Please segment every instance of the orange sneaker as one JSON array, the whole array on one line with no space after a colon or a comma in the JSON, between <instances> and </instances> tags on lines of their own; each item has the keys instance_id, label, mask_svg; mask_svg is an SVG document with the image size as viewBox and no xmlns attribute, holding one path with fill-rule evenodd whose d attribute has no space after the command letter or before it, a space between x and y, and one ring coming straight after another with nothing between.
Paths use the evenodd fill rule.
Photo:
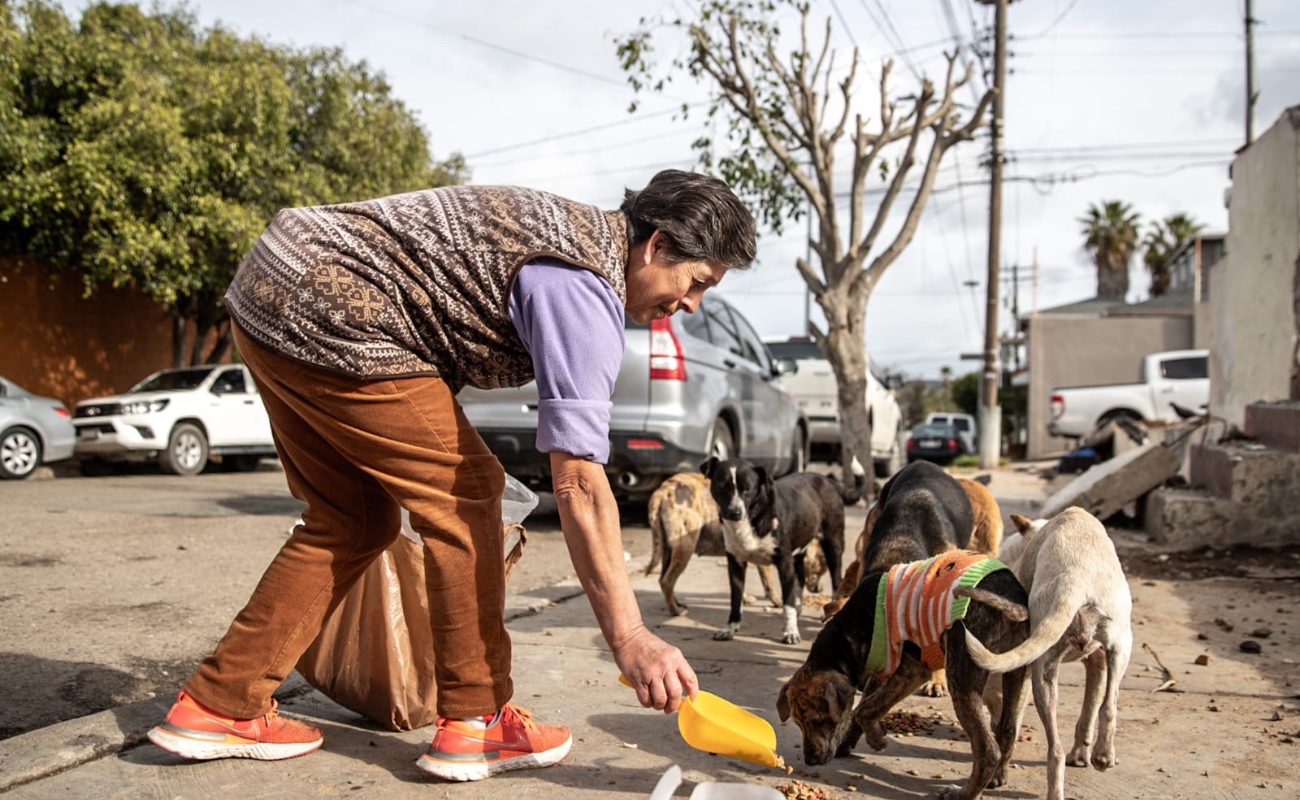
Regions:
<instances>
[{"instance_id":1,"label":"orange sneaker","mask_svg":"<svg viewBox=\"0 0 1300 800\"><path fill-rule=\"evenodd\" d=\"M572 739L567 726L543 725L532 721L529 711L508 703L498 714L471 721L440 718L430 746L417 762L417 766L425 772L445 780L458 781L480 780L498 772L524 768L549 766L559 762L570 750Z\"/></svg>"},{"instance_id":2,"label":"orange sneaker","mask_svg":"<svg viewBox=\"0 0 1300 800\"><path fill-rule=\"evenodd\" d=\"M202 705L182 690L162 725L152 728L147 737L159 747L184 758L203 760L231 757L238 757L262 760L278 760L303 755L318 749L324 743L322 730L306 723L279 716L278 705L273 701L271 712L255 719L236 719L222 715Z\"/></svg>"}]
</instances>

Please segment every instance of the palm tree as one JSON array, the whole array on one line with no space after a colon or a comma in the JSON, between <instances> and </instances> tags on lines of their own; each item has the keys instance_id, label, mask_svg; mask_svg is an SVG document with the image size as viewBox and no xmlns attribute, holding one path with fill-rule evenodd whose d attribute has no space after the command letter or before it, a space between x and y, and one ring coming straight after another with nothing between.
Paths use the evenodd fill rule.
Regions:
<instances>
[{"instance_id":1,"label":"palm tree","mask_svg":"<svg viewBox=\"0 0 1300 800\"><path fill-rule=\"evenodd\" d=\"M1127 204L1120 201L1103 201L1101 205L1091 205L1085 215L1078 220L1083 226L1081 231L1085 237L1084 250L1090 254L1097 267L1097 295L1101 298L1123 300L1129 287L1129 264L1138 243L1139 215Z\"/></svg>"},{"instance_id":2,"label":"palm tree","mask_svg":"<svg viewBox=\"0 0 1300 800\"><path fill-rule=\"evenodd\" d=\"M1150 274L1150 292L1153 297L1163 294L1168 290L1171 276L1169 270L1173 256L1188 242L1203 230L1204 226L1186 213L1176 213L1153 223L1144 240L1144 262Z\"/></svg>"}]
</instances>

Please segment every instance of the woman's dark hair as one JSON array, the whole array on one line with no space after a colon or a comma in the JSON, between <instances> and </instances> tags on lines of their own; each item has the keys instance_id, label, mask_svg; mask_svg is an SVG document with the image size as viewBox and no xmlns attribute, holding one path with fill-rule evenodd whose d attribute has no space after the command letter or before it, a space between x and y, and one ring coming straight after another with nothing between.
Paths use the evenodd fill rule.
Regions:
<instances>
[{"instance_id":1,"label":"woman's dark hair","mask_svg":"<svg viewBox=\"0 0 1300 800\"><path fill-rule=\"evenodd\" d=\"M628 216L631 244L640 244L658 230L667 238L668 257L672 260L702 259L724 265L728 269L745 269L756 257L756 228L753 216L724 182L706 175L678 170L659 171L641 191L626 190L621 210Z\"/></svg>"}]
</instances>

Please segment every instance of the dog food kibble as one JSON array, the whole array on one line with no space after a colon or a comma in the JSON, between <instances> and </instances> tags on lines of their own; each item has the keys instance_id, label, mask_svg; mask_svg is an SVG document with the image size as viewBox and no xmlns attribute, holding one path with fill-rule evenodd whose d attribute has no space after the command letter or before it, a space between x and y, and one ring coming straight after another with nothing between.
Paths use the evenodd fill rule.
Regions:
<instances>
[{"instance_id":1,"label":"dog food kibble","mask_svg":"<svg viewBox=\"0 0 1300 800\"><path fill-rule=\"evenodd\" d=\"M935 724L941 720L941 716L937 714L933 717L928 718L913 712L896 710L888 713L882 718L881 723L885 729L891 733L905 735L926 734L932 731Z\"/></svg>"},{"instance_id":2,"label":"dog food kibble","mask_svg":"<svg viewBox=\"0 0 1300 800\"><path fill-rule=\"evenodd\" d=\"M839 795L824 788L807 784L801 781L795 780L788 784L779 785L775 787L789 800L842 800Z\"/></svg>"}]
</instances>

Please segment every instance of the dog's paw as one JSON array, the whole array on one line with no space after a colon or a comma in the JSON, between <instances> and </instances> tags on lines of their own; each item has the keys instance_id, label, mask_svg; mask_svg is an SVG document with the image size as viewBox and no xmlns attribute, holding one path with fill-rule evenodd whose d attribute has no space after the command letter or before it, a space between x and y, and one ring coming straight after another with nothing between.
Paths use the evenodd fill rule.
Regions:
<instances>
[{"instance_id":1,"label":"dog's paw","mask_svg":"<svg viewBox=\"0 0 1300 800\"><path fill-rule=\"evenodd\" d=\"M938 800L967 800L968 796L964 787L956 785L951 785L940 789L937 795Z\"/></svg>"},{"instance_id":2,"label":"dog's paw","mask_svg":"<svg viewBox=\"0 0 1300 800\"><path fill-rule=\"evenodd\" d=\"M801 641L801 635L796 631L785 631L782 635L782 641L784 644L791 645L799 644Z\"/></svg>"},{"instance_id":3,"label":"dog's paw","mask_svg":"<svg viewBox=\"0 0 1300 800\"><path fill-rule=\"evenodd\" d=\"M885 749L888 743L886 732L883 726L880 722L874 722L863 731L863 736L868 745L874 750L881 751Z\"/></svg>"},{"instance_id":4,"label":"dog's paw","mask_svg":"<svg viewBox=\"0 0 1300 800\"><path fill-rule=\"evenodd\" d=\"M1090 746L1085 744L1078 744L1073 747L1067 756L1066 761L1067 765L1073 767L1081 767L1085 768L1089 766L1091 751Z\"/></svg>"},{"instance_id":5,"label":"dog's paw","mask_svg":"<svg viewBox=\"0 0 1300 800\"><path fill-rule=\"evenodd\" d=\"M1100 771L1105 771L1119 764L1119 760L1115 753L1104 753L1099 751L1094 753L1091 760L1091 765L1096 769Z\"/></svg>"},{"instance_id":6,"label":"dog's paw","mask_svg":"<svg viewBox=\"0 0 1300 800\"><path fill-rule=\"evenodd\" d=\"M739 627L740 626L729 624L727 626L714 632L713 637L712 638L717 641L729 641L733 639Z\"/></svg>"},{"instance_id":7,"label":"dog's paw","mask_svg":"<svg viewBox=\"0 0 1300 800\"><path fill-rule=\"evenodd\" d=\"M945 697L949 694L945 684L933 681L928 681L917 690L918 695L932 698Z\"/></svg>"}]
</instances>

